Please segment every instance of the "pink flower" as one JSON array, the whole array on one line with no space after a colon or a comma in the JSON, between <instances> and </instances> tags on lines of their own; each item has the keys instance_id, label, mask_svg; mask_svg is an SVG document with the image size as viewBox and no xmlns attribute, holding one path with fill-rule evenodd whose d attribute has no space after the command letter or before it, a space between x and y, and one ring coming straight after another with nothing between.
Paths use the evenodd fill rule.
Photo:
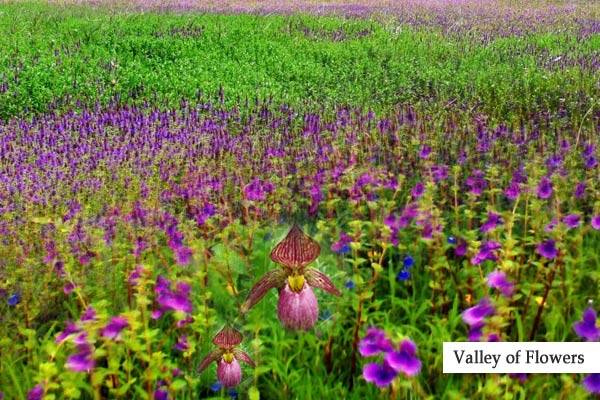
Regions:
<instances>
[{"instance_id":1,"label":"pink flower","mask_svg":"<svg viewBox=\"0 0 600 400\"><path fill-rule=\"evenodd\" d=\"M217 362L217 377L220 383L225 387L232 387L236 386L241 382L242 376L242 372L239 360L254 368L255 364L248 354L236 347L242 342L243 338L242 334L233 328L225 327L213 338L213 342L218 348L210 352L201 362L199 368L199 373L205 369L213 362Z\"/></svg>"},{"instance_id":2,"label":"pink flower","mask_svg":"<svg viewBox=\"0 0 600 400\"><path fill-rule=\"evenodd\" d=\"M254 286L240 310L245 313L263 298L270 289L275 288L279 289L278 317L286 328L306 330L312 328L318 319L318 303L313 291L315 286L337 296L342 295L333 284L328 276L313 268L306 267L317 258L320 252L320 246L311 238L303 233L298 226L294 225L286 237L271 251L271 259L284 267L267 272Z\"/></svg>"}]
</instances>

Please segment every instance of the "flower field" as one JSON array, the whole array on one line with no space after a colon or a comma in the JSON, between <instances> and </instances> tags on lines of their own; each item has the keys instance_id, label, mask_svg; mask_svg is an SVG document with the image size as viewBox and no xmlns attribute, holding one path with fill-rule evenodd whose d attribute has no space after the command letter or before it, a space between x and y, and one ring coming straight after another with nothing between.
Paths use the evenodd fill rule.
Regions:
<instances>
[{"instance_id":1,"label":"flower field","mask_svg":"<svg viewBox=\"0 0 600 400\"><path fill-rule=\"evenodd\" d=\"M120 1L0 2L0 399L499 399L585 399L600 396L600 374L442 374L442 341L600 341L600 280L600 3L547 1L518 4L503 0L297 1Z\"/></svg>"}]
</instances>

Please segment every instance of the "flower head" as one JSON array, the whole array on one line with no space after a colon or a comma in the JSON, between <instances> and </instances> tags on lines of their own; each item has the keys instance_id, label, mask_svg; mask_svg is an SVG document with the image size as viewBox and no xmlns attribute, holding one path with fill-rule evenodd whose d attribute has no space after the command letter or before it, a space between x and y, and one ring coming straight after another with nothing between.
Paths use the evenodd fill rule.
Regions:
<instances>
[{"instance_id":1,"label":"flower head","mask_svg":"<svg viewBox=\"0 0 600 400\"><path fill-rule=\"evenodd\" d=\"M217 362L217 377L221 385L227 388L236 386L241 382L242 372L239 360L253 367L256 366L248 354L236 347L242 342L243 338L242 334L233 328L225 327L213 338L213 343L218 347L209 353L201 362L199 368L199 373L205 369L213 362ZM220 388L214 391L218 391Z\"/></svg>"},{"instance_id":2,"label":"flower head","mask_svg":"<svg viewBox=\"0 0 600 400\"><path fill-rule=\"evenodd\" d=\"M577 214L568 214L570 215L566 215L563 219L563 223L569 228L575 228L579 226L580 222L580 216Z\"/></svg>"},{"instance_id":3,"label":"flower head","mask_svg":"<svg viewBox=\"0 0 600 400\"><path fill-rule=\"evenodd\" d=\"M408 376L413 376L419 373L421 368L421 362L416 355L416 345L409 339L404 339L400 344L398 351L388 352L385 357L385 361L397 372L402 373Z\"/></svg>"},{"instance_id":4,"label":"flower head","mask_svg":"<svg viewBox=\"0 0 600 400\"><path fill-rule=\"evenodd\" d=\"M387 352L392 351L393 347L391 341L387 337L384 331L377 328L372 327L367 330L367 333L364 338L361 339L358 346L360 354L364 357L368 357Z\"/></svg>"},{"instance_id":5,"label":"flower head","mask_svg":"<svg viewBox=\"0 0 600 400\"><path fill-rule=\"evenodd\" d=\"M556 258L558 254L558 250L557 250L555 241L551 239L549 239L539 244L536 248L536 252L540 255L548 259L552 259Z\"/></svg>"},{"instance_id":6,"label":"flower head","mask_svg":"<svg viewBox=\"0 0 600 400\"><path fill-rule=\"evenodd\" d=\"M505 273L498 270L496 270L487 275L487 282L488 286L499 290L503 295L507 297L511 297L514 292L514 284L508 280Z\"/></svg>"},{"instance_id":7,"label":"flower head","mask_svg":"<svg viewBox=\"0 0 600 400\"><path fill-rule=\"evenodd\" d=\"M581 321L576 322L573 326L573 328L578 336L585 339L589 341L595 341L600 339L600 327L597 326L597 316L595 311L592 307L588 307L584 312Z\"/></svg>"},{"instance_id":8,"label":"flower head","mask_svg":"<svg viewBox=\"0 0 600 400\"><path fill-rule=\"evenodd\" d=\"M102 329L101 335L106 338L114 340L118 339L122 330L129 326L129 324L126 318L121 316L117 316L112 318L108 324Z\"/></svg>"},{"instance_id":9,"label":"flower head","mask_svg":"<svg viewBox=\"0 0 600 400\"><path fill-rule=\"evenodd\" d=\"M481 326L485 318L493 314L494 314L495 310L489 299L485 296L478 304L468 309L463 312L462 317L463 321L471 327L477 326Z\"/></svg>"},{"instance_id":10,"label":"flower head","mask_svg":"<svg viewBox=\"0 0 600 400\"><path fill-rule=\"evenodd\" d=\"M552 182L548 177L544 176L540 181L537 188L537 194L540 199L547 199L551 197L553 192L553 187Z\"/></svg>"},{"instance_id":11,"label":"flower head","mask_svg":"<svg viewBox=\"0 0 600 400\"><path fill-rule=\"evenodd\" d=\"M594 373L596 374L591 374L586 377L583 381L583 385L586 390L587 391L591 394L593 394L600 395L600 373Z\"/></svg>"},{"instance_id":12,"label":"flower head","mask_svg":"<svg viewBox=\"0 0 600 400\"><path fill-rule=\"evenodd\" d=\"M592 228L596 230L600 230L600 215L596 215L591 217L591 224Z\"/></svg>"},{"instance_id":13,"label":"flower head","mask_svg":"<svg viewBox=\"0 0 600 400\"><path fill-rule=\"evenodd\" d=\"M317 258L320 252L320 246L311 238L303 233L298 226L294 225L286 237L271 251L271 259L283 267L269 271L255 284L241 308L242 312L246 312L265 296L268 291L273 288L279 289L278 316L283 325L291 329L311 329L318 319L318 303L313 291L314 286L338 296L342 293L334 286L329 277L316 269L306 267Z\"/></svg>"}]
</instances>

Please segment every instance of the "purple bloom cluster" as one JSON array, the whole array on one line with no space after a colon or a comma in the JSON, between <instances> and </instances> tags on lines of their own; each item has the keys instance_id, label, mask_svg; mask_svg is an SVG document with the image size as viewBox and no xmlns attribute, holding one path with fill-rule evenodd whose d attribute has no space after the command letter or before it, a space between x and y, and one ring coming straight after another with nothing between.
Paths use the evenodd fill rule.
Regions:
<instances>
[{"instance_id":1,"label":"purple bloom cluster","mask_svg":"<svg viewBox=\"0 0 600 400\"><path fill-rule=\"evenodd\" d=\"M381 363L367 363L363 368L363 376L365 380L372 383L381 388L389 386L394 379L401 373L409 377L417 375L421 369L421 360L416 356L417 350L416 345L409 339L402 340L396 348L383 330L373 327L368 329L366 334L359 343L359 352L364 357L372 357L381 354L385 355Z\"/></svg>"}]
</instances>

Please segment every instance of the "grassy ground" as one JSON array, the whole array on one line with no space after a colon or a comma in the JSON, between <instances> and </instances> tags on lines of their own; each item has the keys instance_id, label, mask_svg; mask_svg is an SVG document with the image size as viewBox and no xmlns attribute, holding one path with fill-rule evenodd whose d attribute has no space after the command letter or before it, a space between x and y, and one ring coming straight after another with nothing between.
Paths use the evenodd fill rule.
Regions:
<instances>
[{"instance_id":1,"label":"grassy ground","mask_svg":"<svg viewBox=\"0 0 600 400\"><path fill-rule=\"evenodd\" d=\"M443 36L439 29L400 26L391 20L384 23L336 17L227 15L179 15L114 13L80 7L52 7L36 3L17 3L4 4L0 11L0 77L8 86L0 93L0 116L5 118L26 112L43 112L51 103L106 102L115 96L133 101L177 104L182 97L193 97L199 90L214 97L221 86L230 100L272 96L275 101L318 108L344 104L359 104L381 110L406 102L438 110L451 105L505 119L527 118L532 112L566 110L576 122L598 99L597 68L580 68L576 61L596 58L600 47L598 35L583 38L561 30L518 37L500 37L483 44L471 35Z\"/></svg>"}]
</instances>

